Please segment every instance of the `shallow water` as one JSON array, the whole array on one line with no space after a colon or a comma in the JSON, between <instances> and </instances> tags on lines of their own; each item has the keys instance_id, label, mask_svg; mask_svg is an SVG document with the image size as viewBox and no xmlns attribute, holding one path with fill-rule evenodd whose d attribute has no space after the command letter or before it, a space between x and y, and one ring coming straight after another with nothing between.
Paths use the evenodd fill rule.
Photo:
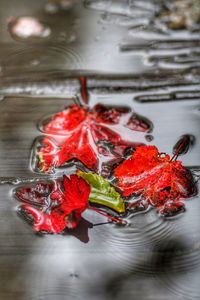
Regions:
<instances>
[{"instance_id":1,"label":"shallow water","mask_svg":"<svg viewBox=\"0 0 200 300\"><path fill-rule=\"evenodd\" d=\"M120 226L109 222L106 218L88 210L84 212L82 221L77 228L62 235L45 235L35 234L32 228L17 211L19 204L13 196L14 190L24 184L28 185L39 180L47 180L52 177L37 171L33 164L32 155L34 141L41 135L40 126L45 119L72 103L81 101L79 75L86 75L90 108L99 102L109 105L126 105L138 114L148 119L154 125L149 138L143 133L137 135L137 141L157 146L160 151L172 154L174 146L184 134L195 136L195 142L188 152L178 158L197 176L200 176L199 131L200 118L199 55L198 29L194 32L169 30L154 16L162 6L160 1L76 1L72 3L40 1L30 2L28 6L26 1L18 0L17 8L10 2L1 0L0 37L0 64L2 68L0 75L0 200L0 234L2 245L0 249L0 298L5 299L27 300L31 299L42 300L84 299L105 300L137 299L144 300L196 300L200 298L199 275L200 270L199 195L185 201L186 212L170 219L159 216L154 209L144 213L138 213L127 217L127 226ZM31 14L50 27L52 35L43 39L28 39L23 41L13 37L8 30L6 21L10 16L17 17ZM74 167L62 169L55 176L75 171Z\"/></svg>"}]
</instances>

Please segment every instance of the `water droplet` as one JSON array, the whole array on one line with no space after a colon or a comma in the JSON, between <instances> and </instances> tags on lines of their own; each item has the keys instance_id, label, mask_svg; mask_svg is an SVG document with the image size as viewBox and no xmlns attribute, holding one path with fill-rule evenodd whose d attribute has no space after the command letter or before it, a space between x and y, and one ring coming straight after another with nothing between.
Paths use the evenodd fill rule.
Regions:
<instances>
[{"instance_id":1,"label":"water droplet","mask_svg":"<svg viewBox=\"0 0 200 300\"><path fill-rule=\"evenodd\" d=\"M32 62L31 60L31 65L34 66L35 66L39 65L39 61L37 60L33 60Z\"/></svg>"},{"instance_id":2,"label":"water droplet","mask_svg":"<svg viewBox=\"0 0 200 300\"><path fill-rule=\"evenodd\" d=\"M99 41L100 40L100 36L96 36L95 39L95 41Z\"/></svg>"},{"instance_id":3,"label":"water droplet","mask_svg":"<svg viewBox=\"0 0 200 300\"><path fill-rule=\"evenodd\" d=\"M12 181L13 186L14 185L19 185L22 181L18 178L14 179Z\"/></svg>"},{"instance_id":4,"label":"water droplet","mask_svg":"<svg viewBox=\"0 0 200 300\"><path fill-rule=\"evenodd\" d=\"M145 53L142 57L142 62L143 60L144 65L151 66L155 65L155 63L147 53L145 56Z\"/></svg>"},{"instance_id":5,"label":"water droplet","mask_svg":"<svg viewBox=\"0 0 200 300\"><path fill-rule=\"evenodd\" d=\"M45 6L45 11L50 14L54 14L58 12L58 5L57 7L56 3L47 3Z\"/></svg>"},{"instance_id":6,"label":"water droplet","mask_svg":"<svg viewBox=\"0 0 200 300\"><path fill-rule=\"evenodd\" d=\"M151 135L146 135L145 138L147 141L148 142L150 142L155 138Z\"/></svg>"}]
</instances>

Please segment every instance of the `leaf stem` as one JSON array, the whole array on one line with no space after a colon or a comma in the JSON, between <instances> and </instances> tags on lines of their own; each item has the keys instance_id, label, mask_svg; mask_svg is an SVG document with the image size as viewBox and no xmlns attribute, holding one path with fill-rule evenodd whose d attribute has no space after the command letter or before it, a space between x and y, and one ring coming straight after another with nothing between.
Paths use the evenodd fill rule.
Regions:
<instances>
[{"instance_id":1,"label":"leaf stem","mask_svg":"<svg viewBox=\"0 0 200 300\"><path fill-rule=\"evenodd\" d=\"M176 151L173 156L170 160L171 163L178 154L181 149L187 140L187 137L185 137L183 141L179 147Z\"/></svg>"},{"instance_id":2,"label":"leaf stem","mask_svg":"<svg viewBox=\"0 0 200 300\"><path fill-rule=\"evenodd\" d=\"M87 101L86 86L86 82L85 77L80 77L81 88L81 92L84 105L84 109L87 110Z\"/></svg>"},{"instance_id":3,"label":"leaf stem","mask_svg":"<svg viewBox=\"0 0 200 300\"><path fill-rule=\"evenodd\" d=\"M126 224L127 223L123 221L115 218L104 213L100 211L89 205L88 204L88 208L93 210L98 213L112 220L122 224Z\"/></svg>"}]
</instances>

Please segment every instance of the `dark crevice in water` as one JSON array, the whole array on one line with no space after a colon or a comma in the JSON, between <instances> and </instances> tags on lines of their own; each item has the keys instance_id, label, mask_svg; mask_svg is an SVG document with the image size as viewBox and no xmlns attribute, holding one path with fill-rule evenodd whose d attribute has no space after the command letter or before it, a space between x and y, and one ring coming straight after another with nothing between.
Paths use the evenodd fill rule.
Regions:
<instances>
[{"instance_id":1,"label":"dark crevice in water","mask_svg":"<svg viewBox=\"0 0 200 300\"><path fill-rule=\"evenodd\" d=\"M195 49L199 50L200 44L200 43L199 39L189 40L191 41L181 40L169 40L171 39L162 41L153 40L142 44L125 44L120 46L121 51L134 51L141 50L141 52L145 52L145 50L148 50L151 54L151 49L153 53L154 50L160 51L167 52L167 49L170 55L172 49L173 50L182 50L183 53L187 48L191 49Z\"/></svg>"},{"instance_id":2,"label":"dark crevice in water","mask_svg":"<svg viewBox=\"0 0 200 300\"><path fill-rule=\"evenodd\" d=\"M45 181L50 179L50 177L46 175L44 175L40 177L37 176L37 177L22 178L24 177L0 177L0 185L8 184L15 185L26 184L24 183L28 184L36 182Z\"/></svg>"},{"instance_id":3,"label":"dark crevice in water","mask_svg":"<svg viewBox=\"0 0 200 300\"><path fill-rule=\"evenodd\" d=\"M142 103L145 102L153 102L176 101L181 101L196 100L194 99L199 100L200 98L200 91L199 91L195 89L194 91L181 91L175 92L175 91L164 94L153 94L147 95L149 94L135 96L135 100Z\"/></svg>"},{"instance_id":4,"label":"dark crevice in water","mask_svg":"<svg viewBox=\"0 0 200 300\"><path fill-rule=\"evenodd\" d=\"M128 75L124 76L120 76L115 74L87 73L77 73L78 77L73 74L70 76L63 73L63 76L55 75L58 79L54 80L50 73L48 82L44 76L41 82L40 77L35 80L30 81L30 77L28 78L22 83L20 78L11 82L11 78L7 79L5 76L1 83L0 92L2 97L7 95L22 96L22 95L33 97L42 96L46 98L54 96L62 97L62 98L79 95L80 91L79 76L85 75L87 79L87 85L88 91L109 93L116 92L129 92L140 91L163 88L174 87L179 89L174 93L176 98L186 97L187 98L193 97L198 98L200 92L198 88L199 85L200 75L198 71L192 73L188 71L180 74L175 71L171 70L167 72L156 72L152 74L140 74L140 76L132 76ZM165 93L163 101L168 97L172 97L170 93ZM182 86L183 91L180 90Z\"/></svg>"}]
</instances>

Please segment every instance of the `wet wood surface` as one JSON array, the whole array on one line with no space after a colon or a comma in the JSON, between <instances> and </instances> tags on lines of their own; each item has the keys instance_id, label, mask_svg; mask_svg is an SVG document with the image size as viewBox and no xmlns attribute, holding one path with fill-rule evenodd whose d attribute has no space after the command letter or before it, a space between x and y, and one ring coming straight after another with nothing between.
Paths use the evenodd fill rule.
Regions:
<instances>
[{"instance_id":1,"label":"wet wood surface","mask_svg":"<svg viewBox=\"0 0 200 300\"><path fill-rule=\"evenodd\" d=\"M200 248L199 219L200 203L198 195L186 201L186 212L171 219L161 218L154 209L128 218L128 226L122 227L108 223L104 217L87 210L77 228L59 235L35 234L32 228L18 212L19 204L14 196L15 188L38 179L45 180L47 176L34 170L31 164L31 153L35 139L42 134L38 128L42 119L61 110L67 105L76 102L80 94L79 75L86 75L90 107L100 102L111 105L127 105L139 114L149 119L154 124L150 139L146 139L147 144L156 145L161 152L172 153L173 146L182 135L191 133L195 138L194 145L187 154L180 157L184 165L190 168L197 179L200 173L199 138L200 113L199 102L198 32L185 32L185 38L173 41L178 34L170 31L167 42L163 42L164 32L157 34L155 21L150 35L144 27L135 32L138 21L137 9L130 11L130 4L139 5L138 1L101 1L102 6L94 1L75 1L69 5L51 1L34 1L30 2L19 0L14 3L0 0L0 63L1 67L0 82L0 179L0 299L17 300L62 300L66 299L95 300L134 300L197 300L200 296L199 280L200 264ZM34 16L51 28L52 34L46 39L20 40L12 36L8 30L7 21L10 16L17 17L27 15ZM157 5L157 1L143 1L150 11ZM145 20L151 17L147 14L141 18ZM191 62L189 52L193 53ZM71 171L65 169L66 175ZM186 51L186 55L179 54Z\"/></svg>"}]
</instances>

